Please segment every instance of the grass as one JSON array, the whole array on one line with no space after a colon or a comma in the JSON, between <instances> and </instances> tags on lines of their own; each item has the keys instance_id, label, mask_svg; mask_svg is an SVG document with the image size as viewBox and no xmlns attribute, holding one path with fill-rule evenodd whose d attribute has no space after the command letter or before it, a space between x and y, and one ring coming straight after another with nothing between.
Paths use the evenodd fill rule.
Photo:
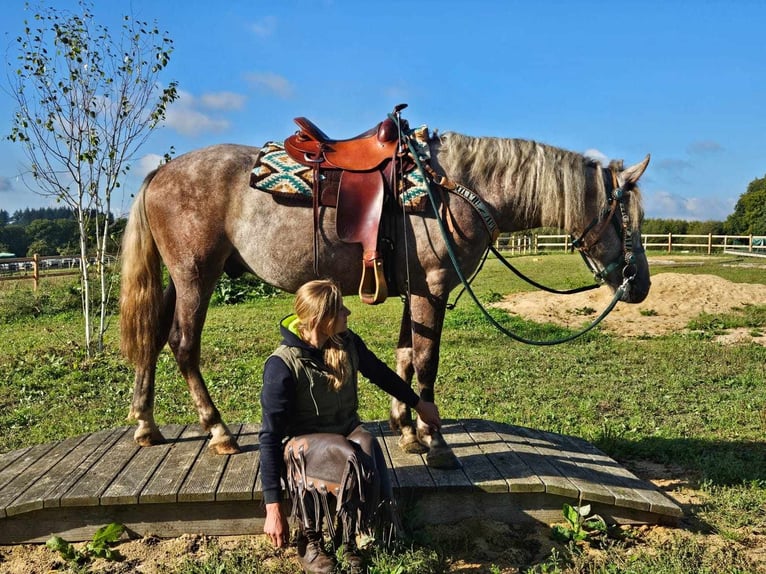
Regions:
<instances>
[{"instance_id":1,"label":"grass","mask_svg":"<svg viewBox=\"0 0 766 574\"><path fill-rule=\"evenodd\" d=\"M756 533L766 532L766 458L763 444L766 348L750 344L723 346L711 341L714 333L740 326L755 332L766 331L766 308L748 304L727 315L701 315L692 323L695 332L626 340L596 331L568 344L535 348L510 341L490 327L466 295L446 317L436 397L444 418L482 418L584 437L619 460L673 465L681 483L698 490L700 500L687 506L688 522L663 540L655 540L644 531L634 530L597 552L579 553L559 544L537 552L528 532L510 530L497 537L502 551L482 553L468 536L477 529L422 533L407 550L373 556L375 572L409 572L408 565L419 563L422 572L453 572L460 559L473 558L491 573L521 568L529 572L731 573L760 571L748 559L748 549L764 542ZM107 352L88 361L83 353L80 315L65 304L73 289L62 283L36 298L21 285L0 291L0 452L125 424L132 388L132 370L118 357L116 320L106 336ZM281 294L233 305L212 306L203 338L202 369L217 405L228 422L259 422L259 395L263 362L278 341L278 320L290 311L292 296ZM392 365L402 305L395 298L377 307L367 307L350 297L351 325L383 359ZM270 554L267 547L215 552L212 546L207 563L190 563L168 574L200 572L293 572L295 565ZM156 414L160 424L196 422L197 416L171 354L165 349L158 364ZM578 256L546 255L514 258L514 266L545 285L566 289L591 282ZM764 269L739 264L726 257L713 257L687 264L676 256L677 263L653 266L652 272L711 273L737 282L766 283ZM532 290L490 259L473 285L482 302L497 300L500 294ZM527 338L554 337L569 332L557 326L530 323L492 309L493 318ZM363 419L386 419L389 398L372 385L361 384L360 408ZM21 301L26 312L20 313L13 301Z\"/></svg>"}]
</instances>

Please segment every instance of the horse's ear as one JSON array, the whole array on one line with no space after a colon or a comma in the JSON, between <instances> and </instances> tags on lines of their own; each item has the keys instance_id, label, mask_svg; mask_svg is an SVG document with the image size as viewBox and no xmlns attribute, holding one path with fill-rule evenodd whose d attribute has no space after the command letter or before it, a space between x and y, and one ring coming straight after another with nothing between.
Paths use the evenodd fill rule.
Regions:
<instances>
[{"instance_id":1,"label":"horse's ear","mask_svg":"<svg viewBox=\"0 0 766 574\"><path fill-rule=\"evenodd\" d=\"M628 183L633 184L637 183L637 182L648 166L650 159L650 154L647 154L644 160L623 170L620 175L623 185Z\"/></svg>"}]
</instances>

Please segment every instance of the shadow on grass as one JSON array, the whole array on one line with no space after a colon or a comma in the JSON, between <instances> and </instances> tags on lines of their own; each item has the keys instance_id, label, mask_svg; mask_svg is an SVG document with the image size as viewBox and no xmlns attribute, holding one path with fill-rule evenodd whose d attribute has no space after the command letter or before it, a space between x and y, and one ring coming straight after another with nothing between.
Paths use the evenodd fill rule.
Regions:
<instances>
[{"instance_id":1,"label":"shadow on grass","mask_svg":"<svg viewBox=\"0 0 766 574\"><path fill-rule=\"evenodd\" d=\"M616 459L637 459L683 468L690 481L698 483L706 483L717 486L730 486L753 482L762 483L766 488L766 442L744 441L733 441L687 438L665 438L649 437L637 440L624 439L611 437L601 437L594 442L597 447ZM660 477L645 476L644 478L651 479Z\"/></svg>"}]
</instances>

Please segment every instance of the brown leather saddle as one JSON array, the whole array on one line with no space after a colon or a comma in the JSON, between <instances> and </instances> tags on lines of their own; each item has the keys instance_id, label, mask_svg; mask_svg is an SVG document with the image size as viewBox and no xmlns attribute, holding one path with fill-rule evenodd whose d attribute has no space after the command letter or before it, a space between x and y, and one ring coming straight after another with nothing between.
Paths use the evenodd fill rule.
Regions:
<instances>
[{"instance_id":1,"label":"brown leather saddle","mask_svg":"<svg viewBox=\"0 0 766 574\"><path fill-rule=\"evenodd\" d=\"M299 117L294 119L300 129L284 141L285 152L294 160L314 169L314 254L316 271L318 252L318 213L320 202L320 183L322 179L322 172L331 171L339 173L326 174L334 179L339 175L336 208L336 229L340 240L349 243L360 243L363 249L362 274L359 290L360 299L367 304L377 304L386 300L388 292L383 269L383 259L378 247L378 235L386 190L393 187L394 159L399 149L399 126L389 117L371 129L353 138L341 140L332 139L307 118ZM404 107L397 106L395 113Z\"/></svg>"}]
</instances>

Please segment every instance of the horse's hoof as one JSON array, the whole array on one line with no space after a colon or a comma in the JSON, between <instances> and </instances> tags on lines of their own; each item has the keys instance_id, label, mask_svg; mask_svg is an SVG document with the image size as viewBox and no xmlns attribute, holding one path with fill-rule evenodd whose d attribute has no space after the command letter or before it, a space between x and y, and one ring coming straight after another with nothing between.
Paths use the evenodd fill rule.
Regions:
<instances>
[{"instance_id":1,"label":"horse's hoof","mask_svg":"<svg viewBox=\"0 0 766 574\"><path fill-rule=\"evenodd\" d=\"M455 470L461 468L461 464L459 460L449 448L432 448L428 452L426 459L428 467L446 470Z\"/></svg>"},{"instance_id":2,"label":"horse's hoof","mask_svg":"<svg viewBox=\"0 0 766 574\"><path fill-rule=\"evenodd\" d=\"M228 437L216 443L211 442L208 449L212 450L217 455L233 455L241 453L241 451L235 439Z\"/></svg>"},{"instance_id":3,"label":"horse's hoof","mask_svg":"<svg viewBox=\"0 0 766 574\"><path fill-rule=\"evenodd\" d=\"M151 433L143 435L135 436L134 434L134 441L141 447L148 447L163 444L167 442L163 435L160 433Z\"/></svg>"},{"instance_id":4,"label":"horse's hoof","mask_svg":"<svg viewBox=\"0 0 766 574\"><path fill-rule=\"evenodd\" d=\"M408 435L402 435L398 442L400 448L405 452L411 454L423 454L428 452L428 448L420 442L417 439L413 433Z\"/></svg>"}]
</instances>

